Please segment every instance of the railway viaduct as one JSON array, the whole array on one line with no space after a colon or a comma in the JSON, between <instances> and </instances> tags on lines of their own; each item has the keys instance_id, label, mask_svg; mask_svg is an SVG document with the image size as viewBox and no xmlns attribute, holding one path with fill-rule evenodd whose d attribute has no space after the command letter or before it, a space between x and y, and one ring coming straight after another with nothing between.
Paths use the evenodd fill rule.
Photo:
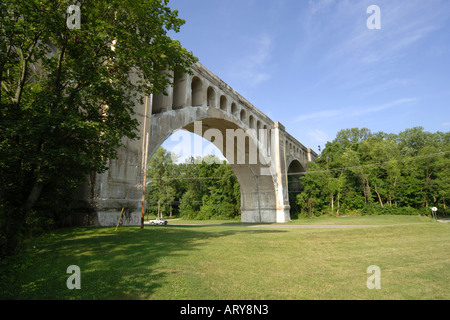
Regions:
<instances>
[{"instance_id":1,"label":"railway viaduct","mask_svg":"<svg viewBox=\"0 0 450 320\"><path fill-rule=\"evenodd\" d=\"M175 132L181 129L189 131L210 141L220 150L232 167L240 184L241 194L241 222L272 222L283 223L290 220L289 195L296 196L289 189L289 172L303 172L308 161L314 161L317 156L315 152L304 146L287 132L281 123L273 121L201 64L197 63L192 68L192 74L171 74L174 83L166 89L166 95L162 94L146 97L143 105L137 102L135 106L135 116L139 122L140 140L124 140L124 146L118 150L118 159L109 161L109 171L91 177L90 186L85 190L85 194L95 211L93 223L99 225L116 225L122 208L126 208L127 213L123 224L134 225L140 224L145 165L145 154L148 160L163 143L167 139Z\"/></svg>"}]
</instances>

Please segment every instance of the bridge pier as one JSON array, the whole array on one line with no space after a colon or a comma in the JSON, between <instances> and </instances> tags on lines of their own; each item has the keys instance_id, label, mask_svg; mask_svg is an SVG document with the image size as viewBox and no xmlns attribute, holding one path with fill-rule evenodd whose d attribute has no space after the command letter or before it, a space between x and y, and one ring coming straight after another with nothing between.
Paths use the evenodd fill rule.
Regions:
<instances>
[{"instance_id":1,"label":"bridge pier","mask_svg":"<svg viewBox=\"0 0 450 320\"><path fill-rule=\"evenodd\" d=\"M288 182L287 178L285 144L283 144L285 127L280 122L275 122L270 135L271 139L270 148L270 159L268 162L271 166L265 167L260 165L256 170L251 170L255 181L249 193L253 191L254 197L245 196L240 199L245 198L245 202L241 200L241 222L257 223L261 222L266 223L284 223L290 221L290 209L288 193ZM244 190L241 182L241 193L245 195L245 185Z\"/></svg>"}]
</instances>

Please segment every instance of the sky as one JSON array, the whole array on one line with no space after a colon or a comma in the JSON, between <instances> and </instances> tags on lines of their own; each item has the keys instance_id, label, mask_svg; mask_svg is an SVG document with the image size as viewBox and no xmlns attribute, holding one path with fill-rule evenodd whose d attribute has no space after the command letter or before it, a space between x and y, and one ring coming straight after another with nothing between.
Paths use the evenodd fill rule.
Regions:
<instances>
[{"instance_id":1,"label":"sky","mask_svg":"<svg viewBox=\"0 0 450 320\"><path fill-rule=\"evenodd\" d=\"M368 128L374 132L398 133L408 128L419 126L430 132L446 132L450 130L450 0L209 0L170 0L169 8L179 10L179 17L186 20L179 33L169 33L197 57L201 63L273 120L282 123L288 132L304 145L318 152L344 128ZM376 5L380 10L380 20L374 20L374 11L366 12L370 5ZM368 28L368 21L380 21L379 29Z\"/></svg>"}]
</instances>

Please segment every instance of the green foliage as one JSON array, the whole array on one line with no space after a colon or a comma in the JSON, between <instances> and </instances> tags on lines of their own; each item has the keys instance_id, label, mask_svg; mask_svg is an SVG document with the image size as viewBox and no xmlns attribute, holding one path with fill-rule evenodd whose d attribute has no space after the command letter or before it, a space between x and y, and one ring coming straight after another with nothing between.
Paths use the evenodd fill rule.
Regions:
<instances>
[{"instance_id":1,"label":"green foliage","mask_svg":"<svg viewBox=\"0 0 450 320\"><path fill-rule=\"evenodd\" d=\"M0 4L0 200L2 204L0 222L0 255L12 250L17 242L15 238L24 232L26 222L52 219L56 222L61 220L61 212L67 212L71 199L79 186L93 172L104 172L110 159L115 158L124 138L135 139L138 124L133 115L133 106L146 95L162 92L171 81L165 71L190 72L190 67L197 59L177 42L166 35L169 30L178 31L184 21L178 18L178 13L167 7L168 1L144 0L136 2L123 0L86 0L81 3L81 29L69 29L66 25L67 9L74 1L29 0L25 1L3 0ZM41 220L29 217L33 209L36 215L43 215Z\"/></svg>"},{"instance_id":2,"label":"green foliage","mask_svg":"<svg viewBox=\"0 0 450 320\"><path fill-rule=\"evenodd\" d=\"M240 188L236 177L230 165L214 156L207 156L202 159L191 158L182 164L174 164L173 155L160 147L150 160L147 175L149 180L148 191L146 196L149 212L158 215L167 215L167 211L162 208L178 204L178 208L172 208L174 212L187 219L207 220L212 219L233 219L239 216L240 198Z\"/></svg>"},{"instance_id":3,"label":"green foliage","mask_svg":"<svg viewBox=\"0 0 450 320\"><path fill-rule=\"evenodd\" d=\"M181 215L187 219L196 219L199 211L201 207L201 201L198 200L198 193L191 189L188 189L183 195L180 201L180 211Z\"/></svg>"},{"instance_id":4,"label":"green foliage","mask_svg":"<svg viewBox=\"0 0 450 320\"><path fill-rule=\"evenodd\" d=\"M407 214L430 214L429 207L436 206L443 215L447 213L446 202L449 196L450 133L427 133L420 126L401 132L397 135L380 132L374 133L365 128L361 129L356 128L343 130L338 133L336 139L328 143L316 163L309 163L307 173L300 179L305 189L302 194L297 195L297 200L302 216L329 214L335 215L344 214L388 214L392 215Z\"/></svg>"},{"instance_id":5,"label":"green foliage","mask_svg":"<svg viewBox=\"0 0 450 320\"><path fill-rule=\"evenodd\" d=\"M174 155L166 152L163 148L159 148L149 162L147 174L147 186L148 190L147 195L150 210L158 212L158 216L172 213L172 203L175 199L175 189L171 177L173 177L175 172Z\"/></svg>"}]
</instances>

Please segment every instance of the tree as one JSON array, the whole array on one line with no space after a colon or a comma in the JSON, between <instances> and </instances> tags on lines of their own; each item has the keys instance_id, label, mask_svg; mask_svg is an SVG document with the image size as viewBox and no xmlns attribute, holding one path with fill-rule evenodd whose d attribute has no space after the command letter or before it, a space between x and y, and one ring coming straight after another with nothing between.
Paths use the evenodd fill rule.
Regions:
<instances>
[{"instance_id":1,"label":"tree","mask_svg":"<svg viewBox=\"0 0 450 320\"><path fill-rule=\"evenodd\" d=\"M234 218L239 215L240 197L240 190L238 181L230 165L225 162L219 164L219 160L218 158L213 162L207 161L202 163L201 167L209 167L209 173L213 179L209 179L208 188L208 192L202 196L202 206L200 209L200 216L205 219L213 217L220 218Z\"/></svg>"},{"instance_id":2,"label":"tree","mask_svg":"<svg viewBox=\"0 0 450 320\"><path fill-rule=\"evenodd\" d=\"M146 198L149 204L149 209L157 214L166 213L171 210L170 204L178 202L179 215L188 219L199 219L203 220L212 218L233 219L240 215L240 188L238 180L229 164L215 156L210 155L203 157L190 158L181 164L175 164L174 155L160 147L149 161L148 172L148 191Z\"/></svg>"},{"instance_id":3,"label":"tree","mask_svg":"<svg viewBox=\"0 0 450 320\"><path fill-rule=\"evenodd\" d=\"M395 141L391 139L386 139L381 135L376 136L373 137L360 143L359 149L360 157L364 159L364 163L367 167L365 171L367 176L367 181L371 181L370 182L376 195L377 200L382 208L387 201L390 206L392 203L392 198L395 194L396 189L400 172L398 166L399 153L399 148Z\"/></svg>"},{"instance_id":4,"label":"tree","mask_svg":"<svg viewBox=\"0 0 450 320\"><path fill-rule=\"evenodd\" d=\"M382 132L372 133L367 129L351 129L341 130L333 141L327 143L325 148L315 164L310 164L303 180L304 192L296 197L304 210L311 214L318 214L334 212L335 204L340 212L351 211L362 213L380 213L405 214L429 212L429 206L436 206L442 208L441 212L446 213L446 202L449 196L449 187L448 170L450 162L450 133L434 133L426 132L420 127L415 127L396 134L387 134Z\"/></svg>"},{"instance_id":5,"label":"tree","mask_svg":"<svg viewBox=\"0 0 450 320\"><path fill-rule=\"evenodd\" d=\"M203 194L205 193L204 180L199 178L200 176L199 163L201 163L201 157L193 158L195 157L191 157L184 162L186 163L179 165L182 167L181 171L184 172L180 175L183 180L181 191L182 195L180 199L180 214L185 217L189 219L195 219L201 207Z\"/></svg>"},{"instance_id":6,"label":"tree","mask_svg":"<svg viewBox=\"0 0 450 320\"><path fill-rule=\"evenodd\" d=\"M450 174L450 147L447 142L447 146L444 150L445 154L438 159L437 167L439 168L436 174L436 183L437 193L440 199L440 202L442 206L442 212L447 216L447 204L450 197L450 178L449 180Z\"/></svg>"},{"instance_id":7,"label":"tree","mask_svg":"<svg viewBox=\"0 0 450 320\"><path fill-rule=\"evenodd\" d=\"M137 100L141 102L146 95L162 92L170 82L167 71L188 72L196 58L176 41L166 36L169 29L178 32L184 21L178 18L178 13L167 6L168 0L144 0L135 2L123 0L80 0L81 29L69 29L66 24L68 7L73 1L31 0L24 1L4 0L0 3L0 200L0 229L1 233L0 254L12 251L24 229L24 222L33 210L61 212L61 206L66 207L70 196L91 172L105 172L108 160L116 157L116 149L122 145L123 137L136 138L137 121L133 117L133 108Z\"/></svg>"},{"instance_id":8,"label":"tree","mask_svg":"<svg viewBox=\"0 0 450 320\"><path fill-rule=\"evenodd\" d=\"M349 129L344 129L339 131L334 141L335 143L340 144L341 148L346 149L350 148L355 151L358 147L361 142L366 140L373 136L371 130L364 128L358 129L360 128L353 128Z\"/></svg>"},{"instance_id":9,"label":"tree","mask_svg":"<svg viewBox=\"0 0 450 320\"><path fill-rule=\"evenodd\" d=\"M401 152L403 156L417 156L420 150L424 147L428 145L433 144L434 140L433 133L425 132L423 127L414 127L405 130L399 133L398 138L398 142Z\"/></svg>"},{"instance_id":10,"label":"tree","mask_svg":"<svg viewBox=\"0 0 450 320\"><path fill-rule=\"evenodd\" d=\"M157 212L158 217L171 212L172 208L172 203L175 199L176 194L176 190L173 177L175 168L176 155L168 152L164 148L160 147L149 161L147 171L147 195L146 197L151 211Z\"/></svg>"},{"instance_id":11,"label":"tree","mask_svg":"<svg viewBox=\"0 0 450 320\"><path fill-rule=\"evenodd\" d=\"M303 191L296 196L298 204L302 212L308 216L318 215L323 212L324 205L327 201L329 194L327 190L328 179L329 177L320 164L310 162L308 165L306 174L302 177L300 179L304 187Z\"/></svg>"}]
</instances>

